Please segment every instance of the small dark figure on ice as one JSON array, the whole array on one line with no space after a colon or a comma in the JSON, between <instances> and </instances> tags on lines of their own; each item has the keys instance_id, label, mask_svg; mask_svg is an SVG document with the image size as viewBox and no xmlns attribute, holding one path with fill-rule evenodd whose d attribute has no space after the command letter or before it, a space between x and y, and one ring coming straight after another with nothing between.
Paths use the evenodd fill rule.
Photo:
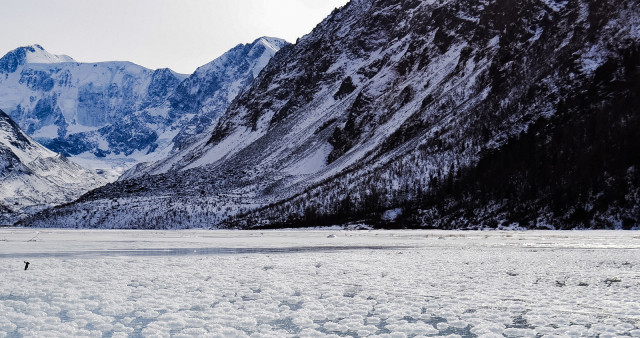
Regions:
<instances>
[{"instance_id":1,"label":"small dark figure on ice","mask_svg":"<svg viewBox=\"0 0 640 338\"><path fill-rule=\"evenodd\" d=\"M24 271L25 270L27 270L29 266L30 263L28 261L24 261L25 265Z\"/></svg>"}]
</instances>

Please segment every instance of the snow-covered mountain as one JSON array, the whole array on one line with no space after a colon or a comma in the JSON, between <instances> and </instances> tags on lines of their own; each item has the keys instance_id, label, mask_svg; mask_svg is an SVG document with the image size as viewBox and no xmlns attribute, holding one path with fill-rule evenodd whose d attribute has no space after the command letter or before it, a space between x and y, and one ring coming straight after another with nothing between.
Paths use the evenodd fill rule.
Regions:
<instances>
[{"instance_id":1,"label":"snow-covered mountain","mask_svg":"<svg viewBox=\"0 0 640 338\"><path fill-rule=\"evenodd\" d=\"M250 86L233 101L207 139L195 143L162 161L140 169L121 181L96 190L64 208L46 211L24 224L68 226L86 214L92 215L87 226L108 227L172 227L234 225L239 227L329 224L363 221L390 224L400 219L414 226L461 227L517 225L531 227L631 227L638 225L638 155L638 139L630 136L638 124L637 79L640 38L640 5L634 1L543 0L509 1L447 0L443 1L355 0L333 13L295 45L279 51ZM491 171L493 179L482 176ZM615 134L600 128L611 127Z\"/></svg>"},{"instance_id":2,"label":"snow-covered mountain","mask_svg":"<svg viewBox=\"0 0 640 338\"><path fill-rule=\"evenodd\" d=\"M175 135L171 140L171 146L162 154L168 154L170 158L188 152L187 148L194 148L214 127L220 114L224 112L238 94L249 86L279 49L287 45L286 41L276 38L262 37L249 44L240 44L218 58L207 64L198 68L193 74L179 84L167 100L166 104L170 115L188 117L174 124ZM143 163L124 174L122 179L133 177L149 172L152 168L167 160L156 156L157 164L153 157L149 163Z\"/></svg>"},{"instance_id":3,"label":"snow-covered mountain","mask_svg":"<svg viewBox=\"0 0 640 338\"><path fill-rule=\"evenodd\" d=\"M109 169L122 167L130 158L136 158L153 151L159 147L159 132L170 122L161 106L171 92L186 76L177 74L167 69L153 71L129 62L78 63L68 57L53 56L38 45L17 48L0 59L0 105L25 132L49 148L70 157L86 166Z\"/></svg>"},{"instance_id":4,"label":"snow-covered mountain","mask_svg":"<svg viewBox=\"0 0 640 338\"><path fill-rule=\"evenodd\" d=\"M45 148L26 135L5 113L0 110L0 224L11 224L27 214L55 205L72 201L84 193L107 183L106 179L92 171L85 169L64 157Z\"/></svg>"},{"instance_id":5,"label":"snow-covered mountain","mask_svg":"<svg viewBox=\"0 0 640 338\"><path fill-rule=\"evenodd\" d=\"M215 125L216 117L223 112L240 92L249 86L276 53L289 43L281 39L266 37L262 37L250 44L240 44L215 60L199 68L188 78L179 85L169 100L173 108L188 112L196 112L195 117L184 126L174 140L176 147L180 149L187 145L194 136L202 134L208 127L213 128Z\"/></svg>"},{"instance_id":6,"label":"snow-covered mountain","mask_svg":"<svg viewBox=\"0 0 640 338\"><path fill-rule=\"evenodd\" d=\"M260 38L251 44L238 46L188 77L166 69L152 70L127 62L78 63L69 57L52 55L38 45L18 48L0 59L0 106L31 136L47 147L91 168L114 169L113 179L125 168L142 161L156 160L165 156L177 145L182 145L214 121L218 113L224 111L229 103L242 88L246 86L285 42L275 38Z\"/></svg>"},{"instance_id":7,"label":"snow-covered mountain","mask_svg":"<svg viewBox=\"0 0 640 338\"><path fill-rule=\"evenodd\" d=\"M54 55L48 52L40 45L33 45L31 46L21 47L9 52L5 56L0 59L0 70L4 73L13 73L26 64L38 63L41 64L52 64L70 62L75 62L74 58L64 55Z\"/></svg>"}]
</instances>

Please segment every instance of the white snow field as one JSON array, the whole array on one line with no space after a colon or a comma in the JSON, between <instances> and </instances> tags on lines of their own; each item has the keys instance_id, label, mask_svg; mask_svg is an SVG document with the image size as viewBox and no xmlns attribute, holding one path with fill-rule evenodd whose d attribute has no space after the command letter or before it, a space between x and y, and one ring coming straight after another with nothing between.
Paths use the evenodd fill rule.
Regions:
<instances>
[{"instance_id":1,"label":"white snow field","mask_svg":"<svg viewBox=\"0 0 640 338\"><path fill-rule=\"evenodd\" d=\"M291 337L360 336L401 337L440 336L508 336L513 337L568 336L640 336L640 232L605 231L539 232L350 231L176 231L48 230L0 228L0 337L194 337ZM31 263L25 272L23 260Z\"/></svg>"}]
</instances>

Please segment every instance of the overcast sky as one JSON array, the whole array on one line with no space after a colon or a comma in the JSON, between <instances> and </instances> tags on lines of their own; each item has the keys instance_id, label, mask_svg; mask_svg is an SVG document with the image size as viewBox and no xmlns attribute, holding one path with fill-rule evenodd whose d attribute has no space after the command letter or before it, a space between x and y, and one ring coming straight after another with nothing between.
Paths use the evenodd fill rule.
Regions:
<instances>
[{"instance_id":1,"label":"overcast sky","mask_svg":"<svg viewBox=\"0 0 640 338\"><path fill-rule=\"evenodd\" d=\"M345 5L349 0L0 0L0 56L20 46L39 44L52 54L66 54L81 62L114 61L130 61L153 69L167 67L181 73L191 73L198 67L210 61L240 43L248 43L263 35L283 38L292 43L298 38L308 33L335 8Z\"/></svg>"}]
</instances>

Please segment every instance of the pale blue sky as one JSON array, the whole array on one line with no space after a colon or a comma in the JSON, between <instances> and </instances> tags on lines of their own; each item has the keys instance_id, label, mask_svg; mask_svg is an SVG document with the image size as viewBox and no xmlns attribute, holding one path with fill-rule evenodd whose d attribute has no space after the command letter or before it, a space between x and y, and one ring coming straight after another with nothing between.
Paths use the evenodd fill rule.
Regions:
<instances>
[{"instance_id":1,"label":"pale blue sky","mask_svg":"<svg viewBox=\"0 0 640 338\"><path fill-rule=\"evenodd\" d=\"M11 50L23 45L40 44L48 51L55 54L66 54L81 62L126 60L151 68L168 67L182 73L191 73L199 66L212 60L239 43L248 43L261 36L275 36L294 42L299 37L308 33L335 8L345 5L349 0L0 0L0 57Z\"/></svg>"}]
</instances>

